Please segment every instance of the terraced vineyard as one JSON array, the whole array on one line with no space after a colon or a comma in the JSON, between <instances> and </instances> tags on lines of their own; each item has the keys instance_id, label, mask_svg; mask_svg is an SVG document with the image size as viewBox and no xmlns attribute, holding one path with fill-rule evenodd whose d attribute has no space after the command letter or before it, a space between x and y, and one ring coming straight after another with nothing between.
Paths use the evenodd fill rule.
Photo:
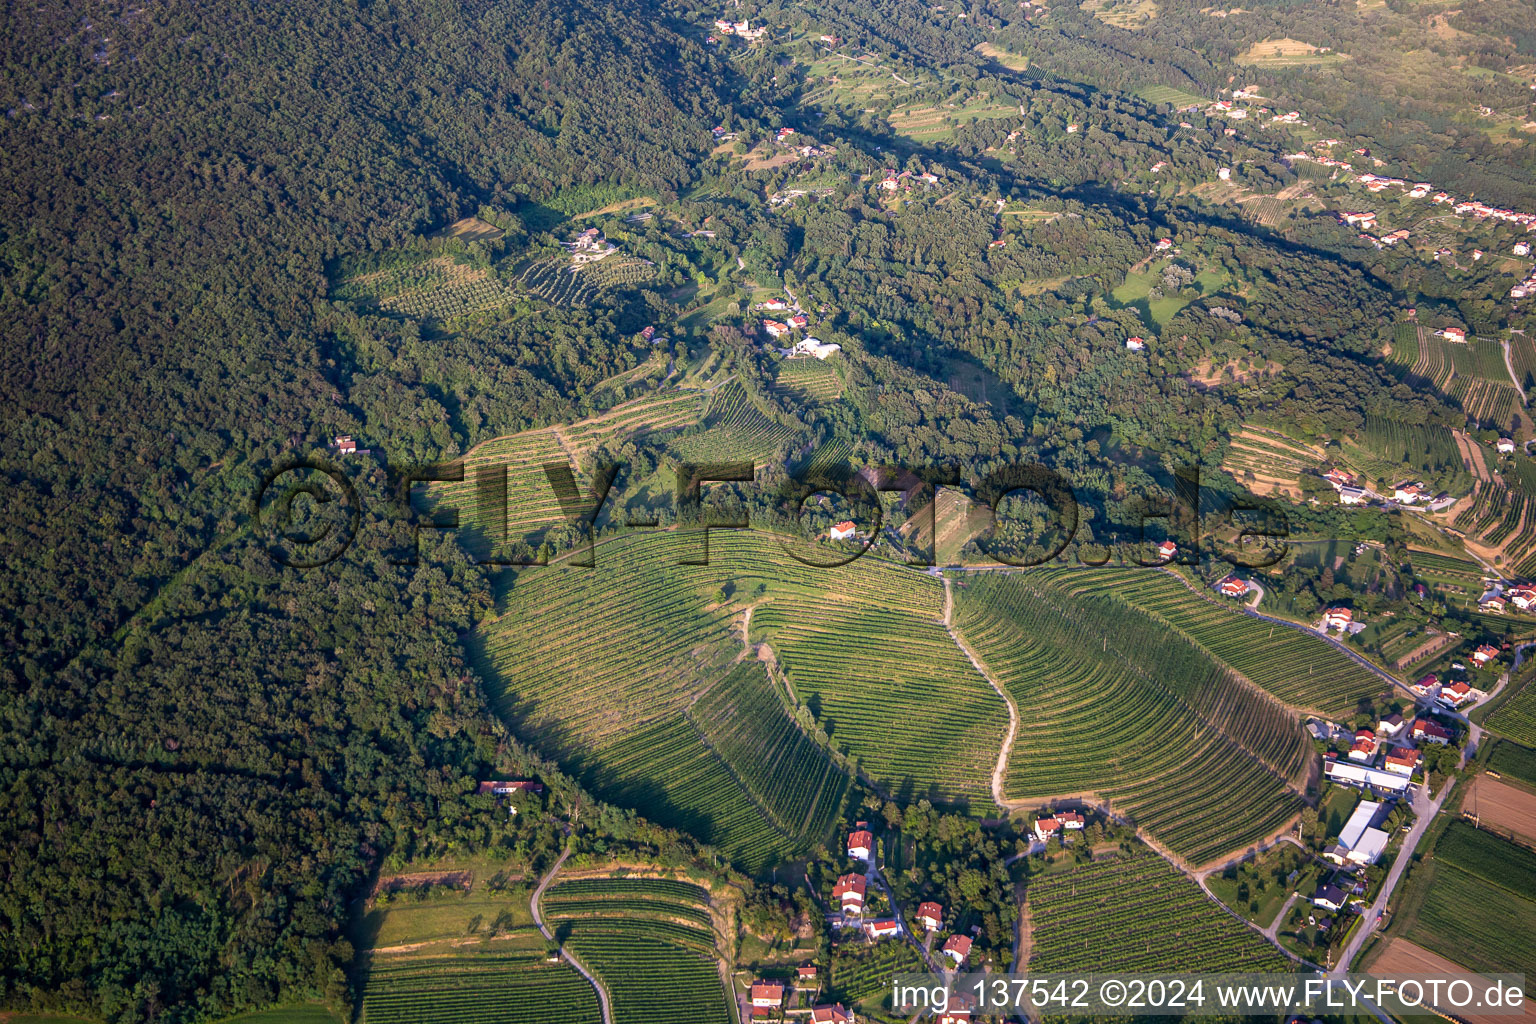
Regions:
<instances>
[{"instance_id":1,"label":"terraced vineyard","mask_svg":"<svg viewBox=\"0 0 1536 1024\"><path fill-rule=\"evenodd\" d=\"M1024 575L988 576L964 582L957 610L960 633L1026 713L1028 724L1016 741L1005 786L1010 799L1045 801L1054 796L1094 793L1180 855L1198 864L1277 832L1302 808L1301 799L1286 783L1302 783L1312 753L1296 718L1274 699L1238 679L1193 644L1101 592L1081 574L1033 573Z\"/></svg>"},{"instance_id":2,"label":"terraced vineyard","mask_svg":"<svg viewBox=\"0 0 1536 1024\"><path fill-rule=\"evenodd\" d=\"M1325 457L1321 450L1268 428L1245 426L1232 438L1221 468L1256 492L1265 494L1280 490L1299 498L1301 493L1297 481L1299 475L1318 466Z\"/></svg>"},{"instance_id":3,"label":"terraced vineyard","mask_svg":"<svg viewBox=\"0 0 1536 1024\"><path fill-rule=\"evenodd\" d=\"M887 1001L893 975L905 973L919 973L925 970L917 952L905 941L895 939L880 942L872 947L842 943L835 950L831 961L830 978L830 998L853 1004L869 1001L882 1002L882 995Z\"/></svg>"},{"instance_id":4,"label":"terraced vineyard","mask_svg":"<svg viewBox=\"0 0 1536 1024\"><path fill-rule=\"evenodd\" d=\"M1496 708L1488 718L1486 723L1489 729L1526 747L1536 747L1536 662L1528 661L1523 663L1519 674L1513 677L1508 685L1512 688L1513 694Z\"/></svg>"},{"instance_id":5,"label":"terraced vineyard","mask_svg":"<svg viewBox=\"0 0 1536 1024\"><path fill-rule=\"evenodd\" d=\"M541 949L513 955L484 955L430 958L413 957L372 964L368 973L362 1003L362 1021L366 1024L541 1024L554 1019L571 1024L600 1024L602 1018L597 996L589 982L567 964L548 964Z\"/></svg>"},{"instance_id":6,"label":"terraced vineyard","mask_svg":"<svg viewBox=\"0 0 1536 1024\"><path fill-rule=\"evenodd\" d=\"M563 523L563 514L543 467L547 464L569 465L575 457L579 474L592 468L585 463L599 445L697 423L705 403L701 392L675 389L625 402L602 414L567 426L537 429L496 438L475 447L463 457L464 479L460 482L437 482L422 486L422 508L456 509L460 517L459 539L477 558L488 558L506 542L523 541L536 548L548 530ZM505 471L505 512L500 501L502 490L497 474ZM611 509L619 504L616 492L605 506ZM584 494L591 481L577 477Z\"/></svg>"},{"instance_id":7,"label":"terraced vineyard","mask_svg":"<svg viewBox=\"0 0 1536 1024\"><path fill-rule=\"evenodd\" d=\"M1290 963L1260 936L1222 911L1195 883L1156 856L1145 852L1088 864L1065 873L1049 875L1030 881L1025 892L1034 932L1028 968L1036 972L1093 972L1106 973L1290 971Z\"/></svg>"},{"instance_id":8,"label":"terraced vineyard","mask_svg":"<svg viewBox=\"0 0 1536 1024\"><path fill-rule=\"evenodd\" d=\"M1385 483L1396 483L1394 476L1405 466L1430 475L1453 476L1465 470L1461 454L1449 429L1432 425L1412 424L1377 416L1368 416L1365 429L1359 440L1359 447L1383 465L1379 467L1366 465L1359 467Z\"/></svg>"},{"instance_id":9,"label":"terraced vineyard","mask_svg":"<svg viewBox=\"0 0 1536 1024\"><path fill-rule=\"evenodd\" d=\"M732 1024L733 1015L717 969L718 955L708 917L708 893L687 883L647 879L593 880L564 881L548 891L542 903L551 926L572 952L596 975L608 992L616 1022L623 1024L673 1024L679 1020L705 1024Z\"/></svg>"},{"instance_id":10,"label":"terraced vineyard","mask_svg":"<svg viewBox=\"0 0 1536 1024\"><path fill-rule=\"evenodd\" d=\"M530 291L551 302L561 305L587 305L595 299L598 289L591 279L578 270L573 270L564 257L532 262L517 275L517 280Z\"/></svg>"},{"instance_id":11,"label":"terraced vineyard","mask_svg":"<svg viewBox=\"0 0 1536 1024\"><path fill-rule=\"evenodd\" d=\"M1386 684L1324 641L1275 624L1245 616L1205 599L1165 572L1117 571L1113 585L1114 596L1139 609L1154 615L1211 653L1214 657L1293 708L1316 711L1336 718L1352 715L1360 702L1387 692Z\"/></svg>"},{"instance_id":12,"label":"terraced vineyard","mask_svg":"<svg viewBox=\"0 0 1536 1024\"><path fill-rule=\"evenodd\" d=\"M808 358L797 358L781 360L775 368L774 384L778 391L800 401L825 404L841 398L843 383L834 365L826 361Z\"/></svg>"},{"instance_id":13,"label":"terraced vineyard","mask_svg":"<svg viewBox=\"0 0 1536 1024\"><path fill-rule=\"evenodd\" d=\"M738 382L732 381L710 393L704 431L675 440L669 448L681 458L697 461L752 461L760 465L774 459L794 443L796 432L770 418L753 403L745 388Z\"/></svg>"}]
</instances>

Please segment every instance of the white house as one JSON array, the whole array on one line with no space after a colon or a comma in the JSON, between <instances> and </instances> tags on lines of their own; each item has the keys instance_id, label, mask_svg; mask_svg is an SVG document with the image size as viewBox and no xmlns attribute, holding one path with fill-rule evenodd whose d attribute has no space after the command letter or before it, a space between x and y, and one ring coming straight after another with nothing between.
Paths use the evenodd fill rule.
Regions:
<instances>
[{"instance_id":1,"label":"white house","mask_svg":"<svg viewBox=\"0 0 1536 1024\"><path fill-rule=\"evenodd\" d=\"M1488 644L1482 644L1472 653L1472 659L1478 667L1484 667L1498 656L1499 649Z\"/></svg>"},{"instance_id":2,"label":"white house","mask_svg":"<svg viewBox=\"0 0 1536 1024\"><path fill-rule=\"evenodd\" d=\"M1176 543L1171 540L1166 540L1159 545L1157 550L1159 557L1164 560L1172 559L1177 554L1178 550Z\"/></svg>"},{"instance_id":3,"label":"white house","mask_svg":"<svg viewBox=\"0 0 1536 1024\"><path fill-rule=\"evenodd\" d=\"M812 1007L810 1018L812 1024L851 1024L854 1020L853 1015L840 1004Z\"/></svg>"},{"instance_id":4,"label":"white house","mask_svg":"<svg viewBox=\"0 0 1536 1024\"><path fill-rule=\"evenodd\" d=\"M888 920L871 921L865 923L865 931L869 938L876 940L894 937L900 935L900 928L898 922L892 918Z\"/></svg>"},{"instance_id":5,"label":"white house","mask_svg":"<svg viewBox=\"0 0 1536 1024\"><path fill-rule=\"evenodd\" d=\"M751 987L750 992L751 1005L755 1008L770 1009L777 1009L782 1007L785 988L783 984L774 982L755 981Z\"/></svg>"},{"instance_id":6,"label":"white house","mask_svg":"<svg viewBox=\"0 0 1536 1024\"><path fill-rule=\"evenodd\" d=\"M1231 168L1227 167L1218 168L1218 178L1223 181L1227 181L1230 180L1231 174Z\"/></svg>"},{"instance_id":7,"label":"white house","mask_svg":"<svg viewBox=\"0 0 1536 1024\"><path fill-rule=\"evenodd\" d=\"M1415 482L1405 482L1394 486L1394 499L1399 502L1409 504L1417 502L1423 493L1422 485Z\"/></svg>"},{"instance_id":8,"label":"white house","mask_svg":"<svg viewBox=\"0 0 1536 1024\"><path fill-rule=\"evenodd\" d=\"M1439 333L1448 341L1459 342L1465 342L1466 338L1465 332L1462 328L1454 327L1448 327Z\"/></svg>"},{"instance_id":9,"label":"white house","mask_svg":"<svg viewBox=\"0 0 1536 1024\"><path fill-rule=\"evenodd\" d=\"M972 947L972 938L962 935L951 935L942 948L942 951L953 959L957 966L963 965Z\"/></svg>"},{"instance_id":10,"label":"white house","mask_svg":"<svg viewBox=\"0 0 1536 1024\"><path fill-rule=\"evenodd\" d=\"M942 927L943 912L942 907L938 902L926 901L919 905L916 918L919 924L923 925L928 931L933 932L938 930Z\"/></svg>"},{"instance_id":11,"label":"white house","mask_svg":"<svg viewBox=\"0 0 1536 1024\"><path fill-rule=\"evenodd\" d=\"M1052 837L1060 834L1063 826L1061 822L1054 816L1038 818L1033 826L1034 835L1040 842L1046 842Z\"/></svg>"},{"instance_id":12,"label":"white house","mask_svg":"<svg viewBox=\"0 0 1536 1024\"><path fill-rule=\"evenodd\" d=\"M1326 610L1323 619L1324 630L1333 628L1346 629L1353 621L1353 613L1351 608L1336 606Z\"/></svg>"},{"instance_id":13,"label":"white house","mask_svg":"<svg viewBox=\"0 0 1536 1024\"><path fill-rule=\"evenodd\" d=\"M1386 771L1405 776L1411 776L1418 766L1421 759L1420 753L1416 749L1404 747L1391 750L1387 753L1383 766Z\"/></svg>"},{"instance_id":14,"label":"white house","mask_svg":"<svg viewBox=\"0 0 1536 1024\"><path fill-rule=\"evenodd\" d=\"M1500 437L1496 444L1496 450L1502 454L1513 453L1515 450L1515 444L1512 439L1505 437Z\"/></svg>"},{"instance_id":15,"label":"white house","mask_svg":"<svg viewBox=\"0 0 1536 1024\"><path fill-rule=\"evenodd\" d=\"M1309 900L1315 905L1336 912L1342 909L1347 899L1346 894L1336 886L1328 885L1320 885Z\"/></svg>"},{"instance_id":16,"label":"white house","mask_svg":"<svg viewBox=\"0 0 1536 1024\"><path fill-rule=\"evenodd\" d=\"M858 830L849 834L847 846L847 853L849 857L862 860L869 860L873 847L873 837L871 832L867 830Z\"/></svg>"},{"instance_id":17,"label":"white house","mask_svg":"<svg viewBox=\"0 0 1536 1024\"><path fill-rule=\"evenodd\" d=\"M832 896L845 915L861 915L864 908L867 889L867 881L864 875L851 873L840 877L833 889Z\"/></svg>"},{"instance_id":18,"label":"white house","mask_svg":"<svg viewBox=\"0 0 1536 1024\"><path fill-rule=\"evenodd\" d=\"M829 530L829 538L835 541L848 540L854 538L856 531L856 525L851 521L844 521L833 525Z\"/></svg>"},{"instance_id":19,"label":"white house","mask_svg":"<svg viewBox=\"0 0 1536 1024\"><path fill-rule=\"evenodd\" d=\"M1126 339L1125 344L1125 348L1132 351L1143 351L1146 347L1144 339L1138 336L1134 336Z\"/></svg>"},{"instance_id":20,"label":"white house","mask_svg":"<svg viewBox=\"0 0 1536 1024\"><path fill-rule=\"evenodd\" d=\"M813 337L808 337L795 344L791 350L792 356L812 356L823 361L829 356L840 351L842 347L837 343L824 343Z\"/></svg>"}]
</instances>

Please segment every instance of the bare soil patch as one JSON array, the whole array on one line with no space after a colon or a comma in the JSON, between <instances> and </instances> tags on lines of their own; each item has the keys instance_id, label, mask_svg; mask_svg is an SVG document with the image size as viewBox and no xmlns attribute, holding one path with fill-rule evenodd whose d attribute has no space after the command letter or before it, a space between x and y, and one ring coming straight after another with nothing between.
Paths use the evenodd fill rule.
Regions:
<instances>
[{"instance_id":1,"label":"bare soil patch","mask_svg":"<svg viewBox=\"0 0 1536 1024\"><path fill-rule=\"evenodd\" d=\"M1536 794L1484 774L1477 777L1462 804L1464 813L1475 814L1479 823L1489 825L1496 831L1510 833L1526 844L1536 846Z\"/></svg>"},{"instance_id":2,"label":"bare soil patch","mask_svg":"<svg viewBox=\"0 0 1536 1024\"><path fill-rule=\"evenodd\" d=\"M1403 938L1393 937L1364 971L1368 974L1379 977L1423 977L1447 974L1467 974L1466 968ZM1474 1024L1516 1024L1520 1022L1536 1021L1536 1010L1531 1003L1527 1002L1521 1015L1515 1016L1471 1014L1458 1010L1452 1019Z\"/></svg>"}]
</instances>

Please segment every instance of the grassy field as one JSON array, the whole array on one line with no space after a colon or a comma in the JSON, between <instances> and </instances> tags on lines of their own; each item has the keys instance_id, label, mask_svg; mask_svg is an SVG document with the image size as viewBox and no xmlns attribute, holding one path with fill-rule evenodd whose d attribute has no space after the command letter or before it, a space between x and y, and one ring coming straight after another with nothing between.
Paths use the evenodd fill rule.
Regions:
<instances>
[{"instance_id":1,"label":"grassy field","mask_svg":"<svg viewBox=\"0 0 1536 1024\"><path fill-rule=\"evenodd\" d=\"M1029 800L1092 793L1192 863L1205 863L1276 832L1301 809L1300 799L1286 784L1301 778L1312 753L1294 716L1255 686L1242 682L1210 656L1157 621L1104 594L1115 585L1096 573L1040 573L969 578L959 588L956 623L962 636L1028 715L1028 724L1016 741L1005 786L1009 799Z\"/></svg>"},{"instance_id":2,"label":"grassy field","mask_svg":"<svg viewBox=\"0 0 1536 1024\"><path fill-rule=\"evenodd\" d=\"M1328 66L1347 60L1347 55L1336 53L1321 53L1320 47L1290 38L1282 38L1259 41L1234 59L1237 63L1254 67L1271 68Z\"/></svg>"},{"instance_id":3,"label":"grassy field","mask_svg":"<svg viewBox=\"0 0 1536 1024\"><path fill-rule=\"evenodd\" d=\"M1154 104L1169 104L1179 108L1205 103L1204 97L1181 90L1171 86L1158 85L1143 87L1134 91L1134 95Z\"/></svg>"},{"instance_id":4,"label":"grassy field","mask_svg":"<svg viewBox=\"0 0 1536 1024\"><path fill-rule=\"evenodd\" d=\"M1027 883L1026 896L1033 932L1028 968L1036 972L1145 973L1175 971L1289 971L1288 962L1259 935L1231 918L1200 890L1197 884L1158 857L1144 852L1089 864L1064 873L1046 875Z\"/></svg>"},{"instance_id":5,"label":"grassy field","mask_svg":"<svg viewBox=\"0 0 1536 1024\"><path fill-rule=\"evenodd\" d=\"M1536 786L1536 749L1505 740L1498 743L1493 750L1488 761L1488 767L1504 777L1520 781L1532 786Z\"/></svg>"},{"instance_id":6,"label":"grassy field","mask_svg":"<svg viewBox=\"0 0 1536 1024\"><path fill-rule=\"evenodd\" d=\"M1521 666L1520 672L1512 677L1507 685L1511 692L1506 696L1502 695L1498 706L1488 717L1485 723L1490 730L1528 748L1536 748L1536 662L1527 662Z\"/></svg>"},{"instance_id":7,"label":"grassy field","mask_svg":"<svg viewBox=\"0 0 1536 1024\"><path fill-rule=\"evenodd\" d=\"M1158 8L1155 0L1082 0L1081 9L1090 12L1098 19L1110 25L1131 30L1140 28L1157 16Z\"/></svg>"}]
</instances>

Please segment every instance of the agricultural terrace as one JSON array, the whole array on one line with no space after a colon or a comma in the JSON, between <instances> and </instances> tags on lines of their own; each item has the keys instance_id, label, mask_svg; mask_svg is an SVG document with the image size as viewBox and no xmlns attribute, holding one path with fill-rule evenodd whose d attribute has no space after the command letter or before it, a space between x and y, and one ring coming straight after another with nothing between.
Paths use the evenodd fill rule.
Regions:
<instances>
[{"instance_id":1,"label":"agricultural terrace","mask_svg":"<svg viewBox=\"0 0 1536 1024\"><path fill-rule=\"evenodd\" d=\"M1477 485L1472 496L1455 518L1454 525L1466 534L1465 543L1469 549L1496 564L1507 564L1517 573L1536 566L1536 504L1531 501L1529 492L1520 486L1510 486L1506 480L1492 480Z\"/></svg>"},{"instance_id":2,"label":"agricultural terrace","mask_svg":"<svg viewBox=\"0 0 1536 1024\"><path fill-rule=\"evenodd\" d=\"M1138 29L1157 16L1158 8L1155 0L1082 0L1081 9L1090 12L1099 20L1110 25L1130 30Z\"/></svg>"},{"instance_id":3,"label":"agricultural terrace","mask_svg":"<svg viewBox=\"0 0 1536 1024\"><path fill-rule=\"evenodd\" d=\"M653 820L690 831L750 868L798 853L823 841L841 808L847 781L822 750L800 731L758 661L741 662L740 611L718 601L718 590L733 578L729 567L678 565L680 559L693 554L699 539L672 533L628 536L599 546L596 569L536 568L520 574L507 597L505 614L485 624L473 637L478 660L486 667L497 709L522 735L530 736L603 798L635 807ZM713 554L728 546L718 535L711 544Z\"/></svg>"},{"instance_id":4,"label":"agricultural terrace","mask_svg":"<svg viewBox=\"0 0 1536 1024\"><path fill-rule=\"evenodd\" d=\"M867 1012L884 1012L889 1016L889 997L892 976L899 974L924 972L925 968L916 950L905 941L885 941L872 945L840 943L833 950L829 980L829 998L842 1001L851 1007Z\"/></svg>"},{"instance_id":5,"label":"agricultural terrace","mask_svg":"<svg viewBox=\"0 0 1536 1024\"><path fill-rule=\"evenodd\" d=\"M372 1024L543 1024L554 1011L562 1020L598 1023L602 1017L592 985L566 964L548 964L542 937L533 926L525 897L477 889L432 890L422 899L380 901L370 908L356 936L360 951L357 973L362 1000L362 1019Z\"/></svg>"},{"instance_id":6,"label":"agricultural terrace","mask_svg":"<svg viewBox=\"0 0 1536 1024\"><path fill-rule=\"evenodd\" d=\"M1488 717L1485 724L1491 730L1527 747L1536 747L1536 660L1523 662L1518 675L1513 675L1507 685L1513 690Z\"/></svg>"},{"instance_id":7,"label":"agricultural terrace","mask_svg":"<svg viewBox=\"0 0 1536 1024\"><path fill-rule=\"evenodd\" d=\"M466 258L448 254L440 255L393 253L388 256L390 266L344 278L336 288L335 297L365 302L382 310L419 320L432 319L443 321L459 316L508 304L516 294L490 267L476 266Z\"/></svg>"},{"instance_id":8,"label":"agricultural terrace","mask_svg":"<svg viewBox=\"0 0 1536 1024\"><path fill-rule=\"evenodd\" d=\"M617 253L600 261L579 267L572 267L565 256L529 262L516 272L516 280L529 291L554 304L568 306L588 305L603 291L631 287L655 278L655 268L650 262Z\"/></svg>"},{"instance_id":9,"label":"agricultural terrace","mask_svg":"<svg viewBox=\"0 0 1536 1024\"><path fill-rule=\"evenodd\" d=\"M1526 389L1528 396L1536 385L1536 337L1525 335L1510 335L1510 360L1513 367L1519 384Z\"/></svg>"},{"instance_id":10,"label":"agricultural terrace","mask_svg":"<svg viewBox=\"0 0 1536 1024\"><path fill-rule=\"evenodd\" d=\"M1473 972L1517 972L1536 977L1536 853L1477 829L1463 821L1452 821L1435 845L1432 877L1403 937L1447 957Z\"/></svg>"},{"instance_id":11,"label":"agricultural terrace","mask_svg":"<svg viewBox=\"0 0 1536 1024\"><path fill-rule=\"evenodd\" d=\"M1006 99L994 98L984 91L955 101L944 102L938 106L902 106L890 113L888 119L891 129L896 133L918 142L933 142L950 138L956 129L977 120L1011 118L1018 114L1018 105Z\"/></svg>"},{"instance_id":12,"label":"agricultural terrace","mask_svg":"<svg viewBox=\"0 0 1536 1024\"><path fill-rule=\"evenodd\" d=\"M795 443L796 431L775 421L755 404L747 391L739 382L731 381L710 393L702 431L676 439L669 447L681 459L698 462L748 460L761 464L772 461Z\"/></svg>"},{"instance_id":13,"label":"agricultural terrace","mask_svg":"<svg viewBox=\"0 0 1536 1024\"><path fill-rule=\"evenodd\" d=\"M539 1024L554 1019L573 1024L600 1024L603 1017L592 985L569 965L548 963L541 945L516 954L378 959L370 966L362 1000L362 1018L369 1024Z\"/></svg>"},{"instance_id":14,"label":"agricultural terrace","mask_svg":"<svg viewBox=\"0 0 1536 1024\"><path fill-rule=\"evenodd\" d=\"M1303 496L1297 480L1301 474L1319 466L1326 457L1321 449L1289 437L1275 430L1252 426L1245 426L1232 436L1220 467L1254 493L1262 496L1280 492L1298 499Z\"/></svg>"},{"instance_id":15,"label":"agricultural terrace","mask_svg":"<svg viewBox=\"0 0 1536 1024\"><path fill-rule=\"evenodd\" d=\"M495 438L473 448L463 457L464 475L462 482L437 482L421 485L422 506L458 509L463 542L479 557L488 556L494 545L522 540L536 547L547 530L563 522L563 514L543 467L551 463L572 466L583 494L591 482L583 476L590 455L601 445L697 423L705 405L699 391L672 390L622 403L603 414L565 426L548 427ZM493 477L504 467L506 510L499 508L500 490Z\"/></svg>"},{"instance_id":16,"label":"agricultural terrace","mask_svg":"<svg viewBox=\"0 0 1536 1024\"><path fill-rule=\"evenodd\" d=\"M1312 711L1334 718L1346 718L1354 714L1362 701L1371 701L1389 691L1387 685L1324 640L1235 612L1195 593L1170 573L1151 571L1109 570L1114 573L1113 596L1163 621L1210 653L1213 657L1294 709Z\"/></svg>"},{"instance_id":17,"label":"agricultural terrace","mask_svg":"<svg viewBox=\"0 0 1536 1024\"><path fill-rule=\"evenodd\" d=\"M1398 483L1406 472L1423 475L1428 483L1451 487L1466 481L1464 460L1452 431L1442 426L1413 424L1368 414L1365 428L1357 440L1344 441L1344 447L1350 465L1385 487Z\"/></svg>"},{"instance_id":18,"label":"agricultural terrace","mask_svg":"<svg viewBox=\"0 0 1536 1024\"><path fill-rule=\"evenodd\" d=\"M1254 931L1230 917L1190 879L1153 854L1140 852L1088 864L1065 873L1045 875L1027 882L1026 899L1033 930L1027 969L1036 972L1144 973L1178 971L1207 972L1292 971L1290 963Z\"/></svg>"},{"instance_id":19,"label":"agricultural terrace","mask_svg":"<svg viewBox=\"0 0 1536 1024\"><path fill-rule=\"evenodd\" d=\"M735 572L767 582L769 600L755 609L751 622L753 642L767 642L797 700L809 708L835 745L857 757L861 769L882 788L907 801L926 797L940 803L970 802L974 809L990 807L990 779L1008 724L1007 708L942 627L942 583L934 577L867 557L837 569L812 569L777 554L778 565L769 570L749 559L745 544L724 548L726 563L737 562Z\"/></svg>"},{"instance_id":20,"label":"agricultural terrace","mask_svg":"<svg viewBox=\"0 0 1536 1024\"><path fill-rule=\"evenodd\" d=\"M1467 559L1441 553L1410 548L1409 561L1415 575L1432 585L1439 593L1459 596L1464 600L1474 599L1483 592L1482 579L1484 572L1477 563Z\"/></svg>"},{"instance_id":21,"label":"agricultural terrace","mask_svg":"<svg viewBox=\"0 0 1536 1024\"><path fill-rule=\"evenodd\" d=\"M596 975L609 994L615 1019L626 1024L674 1024L680 1020L696 1024L732 1024L733 1016L719 970L719 957L708 915L708 894L696 885L657 879L590 879L560 883L546 893L542 905L556 935Z\"/></svg>"},{"instance_id":22,"label":"agricultural terrace","mask_svg":"<svg viewBox=\"0 0 1536 1024\"><path fill-rule=\"evenodd\" d=\"M825 404L835 401L842 396L843 382L835 366L824 360L805 358L780 360L775 369L774 384L775 390L798 401L810 404Z\"/></svg>"},{"instance_id":23,"label":"agricultural terrace","mask_svg":"<svg viewBox=\"0 0 1536 1024\"><path fill-rule=\"evenodd\" d=\"M1024 575L990 575L965 581L959 588L958 631L1029 717L1013 748L1006 785L1008 799L1048 801L1051 797L1093 794L1187 860L1199 864L1278 832L1301 810L1302 800L1287 783L1303 785L1311 751L1295 717L1276 700L1242 680L1164 624L1102 594L1086 574L1032 573Z\"/></svg>"}]
</instances>

